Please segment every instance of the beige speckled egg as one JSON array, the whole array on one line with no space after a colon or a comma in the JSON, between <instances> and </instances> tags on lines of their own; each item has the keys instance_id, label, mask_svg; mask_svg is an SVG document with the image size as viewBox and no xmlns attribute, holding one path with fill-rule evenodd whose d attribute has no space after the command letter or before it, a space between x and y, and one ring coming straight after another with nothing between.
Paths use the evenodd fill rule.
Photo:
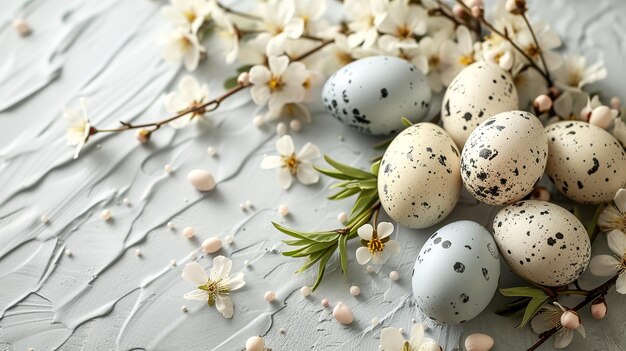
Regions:
<instances>
[{"instance_id":1,"label":"beige speckled egg","mask_svg":"<svg viewBox=\"0 0 626 351\"><path fill-rule=\"evenodd\" d=\"M595 204L611 201L618 189L626 187L626 154L618 141L607 131L591 124L579 121L563 121L545 127L549 143L549 154L546 171L555 187L567 197L577 202Z\"/></svg>"},{"instance_id":2,"label":"beige speckled egg","mask_svg":"<svg viewBox=\"0 0 626 351\"><path fill-rule=\"evenodd\" d=\"M461 190L461 182L458 149L451 137L442 129L433 123L420 123L407 128L394 139L387 149L382 159L378 179L378 193L383 207L389 216L403 225L412 228L423 228L431 226L443 220L452 210L456 204Z\"/></svg>"},{"instance_id":3,"label":"beige speckled egg","mask_svg":"<svg viewBox=\"0 0 626 351\"><path fill-rule=\"evenodd\" d=\"M490 117L501 112L518 109L518 95L514 84L509 74L496 65L485 62L477 62L461 70L448 87L442 100L441 117L444 128L460 148L462 148L470 134L478 125Z\"/></svg>"},{"instance_id":4,"label":"beige speckled egg","mask_svg":"<svg viewBox=\"0 0 626 351\"><path fill-rule=\"evenodd\" d=\"M542 201L529 200L517 202L504 208L496 215L493 223L494 231L494 238L499 248L502 257L514 273L530 281L544 286L557 287L566 285L577 279L587 268L590 258L591 244L584 226L574 215L565 209L555 204Z\"/></svg>"},{"instance_id":5,"label":"beige speckled egg","mask_svg":"<svg viewBox=\"0 0 626 351\"><path fill-rule=\"evenodd\" d=\"M533 114L523 111L509 111L500 113L488 119L474 130L467 141L461 155L461 172L465 188L477 199L482 202L493 205L509 204L522 199L532 191L534 186L543 174L546 164L548 152L548 141L541 123Z\"/></svg>"}]
</instances>

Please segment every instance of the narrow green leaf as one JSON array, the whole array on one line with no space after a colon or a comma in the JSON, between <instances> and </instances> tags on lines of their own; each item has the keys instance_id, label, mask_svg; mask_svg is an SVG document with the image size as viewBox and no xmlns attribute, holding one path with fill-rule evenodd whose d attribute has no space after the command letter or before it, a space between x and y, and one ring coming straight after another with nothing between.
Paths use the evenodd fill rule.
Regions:
<instances>
[{"instance_id":1,"label":"narrow green leaf","mask_svg":"<svg viewBox=\"0 0 626 351\"><path fill-rule=\"evenodd\" d=\"M245 65L241 66L236 69L237 73L249 72L248 71L254 66L250 65Z\"/></svg>"},{"instance_id":2,"label":"narrow green leaf","mask_svg":"<svg viewBox=\"0 0 626 351\"><path fill-rule=\"evenodd\" d=\"M331 185L329 188L331 189L343 187L343 188L350 187L351 187L350 184L354 184L358 182L355 181L353 180L345 180Z\"/></svg>"},{"instance_id":3,"label":"narrow green leaf","mask_svg":"<svg viewBox=\"0 0 626 351\"><path fill-rule=\"evenodd\" d=\"M539 312L544 303L549 299L548 295L540 297L535 297L531 299L526 308L521 322L518 328L522 328Z\"/></svg>"},{"instance_id":4,"label":"narrow green leaf","mask_svg":"<svg viewBox=\"0 0 626 351\"><path fill-rule=\"evenodd\" d=\"M402 117L401 120L402 124L406 127L408 128L409 127L413 125L413 124L408 118L404 117Z\"/></svg>"},{"instance_id":5,"label":"narrow green leaf","mask_svg":"<svg viewBox=\"0 0 626 351\"><path fill-rule=\"evenodd\" d=\"M374 175L370 173L357 168L352 167L341 163L334 160L327 155L324 155L326 162L339 171L356 179L369 179L374 178Z\"/></svg>"},{"instance_id":6,"label":"narrow green leaf","mask_svg":"<svg viewBox=\"0 0 626 351\"><path fill-rule=\"evenodd\" d=\"M305 246L301 248L289 251L285 251L282 253L284 256L295 257L305 257L316 252L322 251L333 245L338 245L334 240L333 242L315 243Z\"/></svg>"},{"instance_id":7,"label":"narrow green leaf","mask_svg":"<svg viewBox=\"0 0 626 351\"><path fill-rule=\"evenodd\" d=\"M528 297L548 297L545 291L537 288L529 287L515 287L509 288L499 289L502 295L512 297L521 297L519 296Z\"/></svg>"},{"instance_id":8,"label":"narrow green leaf","mask_svg":"<svg viewBox=\"0 0 626 351\"><path fill-rule=\"evenodd\" d=\"M390 138L374 145L373 148L376 150L386 150L393 140L395 138Z\"/></svg>"},{"instance_id":9,"label":"narrow green leaf","mask_svg":"<svg viewBox=\"0 0 626 351\"><path fill-rule=\"evenodd\" d=\"M371 207L378 199L378 194L376 189L371 189L367 190L363 190L360 194L355 203L354 207L352 208L351 215L355 215L360 213L364 210Z\"/></svg>"},{"instance_id":10,"label":"narrow green leaf","mask_svg":"<svg viewBox=\"0 0 626 351\"><path fill-rule=\"evenodd\" d=\"M379 172L381 161L382 160L378 160L372 164L370 170L373 175L377 176Z\"/></svg>"},{"instance_id":11,"label":"narrow green leaf","mask_svg":"<svg viewBox=\"0 0 626 351\"><path fill-rule=\"evenodd\" d=\"M332 178L343 180L353 180L353 178L343 173L338 171L321 168L317 166L312 166L320 173L321 173Z\"/></svg>"},{"instance_id":12,"label":"narrow green leaf","mask_svg":"<svg viewBox=\"0 0 626 351\"><path fill-rule=\"evenodd\" d=\"M360 192L360 188L348 188L340 191L328 197L328 199L333 200L338 200L350 197Z\"/></svg>"},{"instance_id":13,"label":"narrow green leaf","mask_svg":"<svg viewBox=\"0 0 626 351\"><path fill-rule=\"evenodd\" d=\"M275 222L272 222L273 226L278 230L284 233L297 239L309 240L311 241L324 243L325 242L336 241L339 234L335 231L311 232L301 232L289 229Z\"/></svg>"},{"instance_id":14,"label":"narrow green leaf","mask_svg":"<svg viewBox=\"0 0 626 351\"><path fill-rule=\"evenodd\" d=\"M326 265L328 261L332 255L332 252L323 256L320 260L317 279L312 287L312 291L314 291L318 287L322 280L324 276Z\"/></svg>"},{"instance_id":15,"label":"narrow green leaf","mask_svg":"<svg viewBox=\"0 0 626 351\"><path fill-rule=\"evenodd\" d=\"M282 242L290 246L304 246L309 244L312 243L310 240L306 239L296 239L294 240L282 240Z\"/></svg>"},{"instance_id":16,"label":"narrow green leaf","mask_svg":"<svg viewBox=\"0 0 626 351\"><path fill-rule=\"evenodd\" d=\"M339 242L338 248L339 246L339 253L342 272L346 277L348 270L347 246L347 241L348 237L347 235L343 235L339 238L338 242Z\"/></svg>"},{"instance_id":17,"label":"narrow green leaf","mask_svg":"<svg viewBox=\"0 0 626 351\"><path fill-rule=\"evenodd\" d=\"M522 297L510 303L505 304L501 307L495 310L496 314L504 316L511 315L523 310L528 304L528 302L532 299L528 297Z\"/></svg>"},{"instance_id":18,"label":"narrow green leaf","mask_svg":"<svg viewBox=\"0 0 626 351\"><path fill-rule=\"evenodd\" d=\"M238 84L237 81L237 77L230 77L225 80L223 84L224 89L229 90L233 88Z\"/></svg>"},{"instance_id":19,"label":"narrow green leaf","mask_svg":"<svg viewBox=\"0 0 626 351\"><path fill-rule=\"evenodd\" d=\"M296 272L297 273L301 273L307 270L311 267L323 257L324 255L333 253L335 248L334 247L330 247L324 251L320 251L309 256L305 264L299 268Z\"/></svg>"}]
</instances>

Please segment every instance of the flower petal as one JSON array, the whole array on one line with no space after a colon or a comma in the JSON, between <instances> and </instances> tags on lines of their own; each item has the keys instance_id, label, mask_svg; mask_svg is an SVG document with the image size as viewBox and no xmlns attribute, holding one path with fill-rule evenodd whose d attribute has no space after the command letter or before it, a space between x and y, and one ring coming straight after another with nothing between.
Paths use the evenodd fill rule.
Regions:
<instances>
[{"instance_id":1,"label":"flower petal","mask_svg":"<svg viewBox=\"0 0 626 351\"><path fill-rule=\"evenodd\" d=\"M381 265L385 263L389 257L389 253L385 251L377 251L372 254L372 263L379 265Z\"/></svg>"},{"instance_id":2,"label":"flower petal","mask_svg":"<svg viewBox=\"0 0 626 351\"><path fill-rule=\"evenodd\" d=\"M394 227L392 223L388 222L380 222L377 226L377 234L379 239L382 239L387 237L393 233L394 229Z\"/></svg>"},{"instance_id":3,"label":"flower petal","mask_svg":"<svg viewBox=\"0 0 626 351\"><path fill-rule=\"evenodd\" d=\"M290 135L285 135L281 137L276 141L276 148L279 153L280 154L284 156L290 156L294 153L295 149L294 145L293 140Z\"/></svg>"},{"instance_id":4,"label":"flower petal","mask_svg":"<svg viewBox=\"0 0 626 351\"><path fill-rule=\"evenodd\" d=\"M183 298L189 300L197 300L206 301L208 300L208 296L207 292L202 290L197 289L192 291L191 291L183 295Z\"/></svg>"},{"instance_id":5,"label":"flower petal","mask_svg":"<svg viewBox=\"0 0 626 351\"><path fill-rule=\"evenodd\" d=\"M583 324L580 324L578 328L574 329L584 338L586 337L586 332L584 327Z\"/></svg>"},{"instance_id":6,"label":"flower petal","mask_svg":"<svg viewBox=\"0 0 626 351\"><path fill-rule=\"evenodd\" d=\"M544 311L534 317L531 321L531 327L534 333L539 334L551 329L555 326L550 317L551 313L550 311ZM550 305L545 305L548 306Z\"/></svg>"},{"instance_id":7,"label":"flower petal","mask_svg":"<svg viewBox=\"0 0 626 351\"><path fill-rule=\"evenodd\" d=\"M620 263L614 256L606 255L597 255L592 258L589 267L590 272L594 275L604 277L613 275L619 271Z\"/></svg>"},{"instance_id":8,"label":"flower petal","mask_svg":"<svg viewBox=\"0 0 626 351\"><path fill-rule=\"evenodd\" d=\"M620 212L621 213L626 215L626 189L619 189L616 194L613 201L615 205Z\"/></svg>"},{"instance_id":9,"label":"flower petal","mask_svg":"<svg viewBox=\"0 0 626 351\"><path fill-rule=\"evenodd\" d=\"M394 240L389 240L388 242L384 244L384 251L388 253L390 255L397 255L401 250L401 246L398 241Z\"/></svg>"},{"instance_id":10,"label":"flower petal","mask_svg":"<svg viewBox=\"0 0 626 351\"><path fill-rule=\"evenodd\" d=\"M356 251L356 258L358 263L362 265L366 264L367 263L371 260L372 256L368 249L365 247L359 247Z\"/></svg>"},{"instance_id":11,"label":"flower petal","mask_svg":"<svg viewBox=\"0 0 626 351\"><path fill-rule=\"evenodd\" d=\"M283 55L282 56L278 56L270 57L269 60L269 67L271 72L275 75L276 75L280 76L287 68L289 64L289 59L287 56Z\"/></svg>"},{"instance_id":12,"label":"flower petal","mask_svg":"<svg viewBox=\"0 0 626 351\"><path fill-rule=\"evenodd\" d=\"M250 93L253 101L256 105L262 106L266 104L272 95L270 89L265 85L253 85L250 89Z\"/></svg>"},{"instance_id":13,"label":"flower petal","mask_svg":"<svg viewBox=\"0 0 626 351\"><path fill-rule=\"evenodd\" d=\"M236 290L244 286L246 282L243 280L244 276L244 272L239 272L234 275L228 278L228 279L225 284L228 285L229 289L232 291Z\"/></svg>"},{"instance_id":14,"label":"flower petal","mask_svg":"<svg viewBox=\"0 0 626 351\"><path fill-rule=\"evenodd\" d=\"M381 350L388 351L386 350L393 351L398 351L402 350L405 340L399 330L399 329L388 327L382 330L380 334L380 346Z\"/></svg>"},{"instance_id":15,"label":"flower petal","mask_svg":"<svg viewBox=\"0 0 626 351\"><path fill-rule=\"evenodd\" d=\"M555 334L555 340L554 347L557 349L562 349L570 345L571 342L573 338L573 331L569 329L563 327L560 331Z\"/></svg>"},{"instance_id":16,"label":"flower petal","mask_svg":"<svg viewBox=\"0 0 626 351\"><path fill-rule=\"evenodd\" d=\"M199 264L195 262L187 263L183 270L182 274L182 278L187 281L197 286L203 285L207 283L208 277L203 267Z\"/></svg>"},{"instance_id":17,"label":"flower petal","mask_svg":"<svg viewBox=\"0 0 626 351\"><path fill-rule=\"evenodd\" d=\"M621 273L623 274L620 274L616 282L616 291L621 294L626 294L626 273Z\"/></svg>"},{"instance_id":18,"label":"flower petal","mask_svg":"<svg viewBox=\"0 0 626 351\"><path fill-rule=\"evenodd\" d=\"M357 229L357 232L360 238L367 241L371 241L373 236L373 229L372 225L368 223L363 225Z\"/></svg>"},{"instance_id":19,"label":"flower petal","mask_svg":"<svg viewBox=\"0 0 626 351\"><path fill-rule=\"evenodd\" d=\"M626 234L619 230L615 229L607 234L608 247L612 250L611 251L620 257L626 256Z\"/></svg>"},{"instance_id":20,"label":"flower petal","mask_svg":"<svg viewBox=\"0 0 626 351\"><path fill-rule=\"evenodd\" d=\"M283 163L281 157L272 155L270 156L264 156L260 166L262 169L271 169L281 167Z\"/></svg>"},{"instance_id":21,"label":"flower petal","mask_svg":"<svg viewBox=\"0 0 626 351\"><path fill-rule=\"evenodd\" d=\"M249 76L251 84L256 85L265 85L269 81L271 77L271 73L267 67L263 65L256 65L251 68L249 72Z\"/></svg>"},{"instance_id":22,"label":"flower petal","mask_svg":"<svg viewBox=\"0 0 626 351\"><path fill-rule=\"evenodd\" d=\"M292 176L290 172L287 168L279 168L277 174L277 180L280 186L284 188L284 189L288 189L291 185L293 180L292 181Z\"/></svg>"},{"instance_id":23,"label":"flower petal","mask_svg":"<svg viewBox=\"0 0 626 351\"><path fill-rule=\"evenodd\" d=\"M228 276L232 267L232 262L230 259L220 255L213 259L213 266L210 273L210 280L215 281L222 279Z\"/></svg>"},{"instance_id":24,"label":"flower petal","mask_svg":"<svg viewBox=\"0 0 626 351\"><path fill-rule=\"evenodd\" d=\"M233 317L234 313L234 308L233 303L230 297L226 296L217 296L215 303L217 309L225 318L229 319Z\"/></svg>"},{"instance_id":25,"label":"flower petal","mask_svg":"<svg viewBox=\"0 0 626 351\"><path fill-rule=\"evenodd\" d=\"M319 182L319 173L313 168L311 164L307 163L300 163L297 169L296 176L299 182L305 185L313 184Z\"/></svg>"},{"instance_id":26,"label":"flower petal","mask_svg":"<svg viewBox=\"0 0 626 351\"><path fill-rule=\"evenodd\" d=\"M425 331L424 325L420 323L415 323L411 329L411 332L409 342L412 347L416 347L422 344L424 337L424 329Z\"/></svg>"},{"instance_id":27,"label":"flower petal","mask_svg":"<svg viewBox=\"0 0 626 351\"><path fill-rule=\"evenodd\" d=\"M310 161L317 158L321 157L321 153L319 149L316 145L309 142L307 142L298 153L296 158L300 161Z\"/></svg>"}]
</instances>

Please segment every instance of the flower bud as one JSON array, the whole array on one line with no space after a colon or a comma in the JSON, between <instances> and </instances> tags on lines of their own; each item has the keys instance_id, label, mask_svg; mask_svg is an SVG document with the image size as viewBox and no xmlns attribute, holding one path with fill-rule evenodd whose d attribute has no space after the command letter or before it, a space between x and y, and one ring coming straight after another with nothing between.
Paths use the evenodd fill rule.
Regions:
<instances>
[{"instance_id":1,"label":"flower bud","mask_svg":"<svg viewBox=\"0 0 626 351\"><path fill-rule=\"evenodd\" d=\"M14 28L18 33L20 36L24 37L29 36L32 32L31 28L27 22L22 18L16 18L13 22L12 24Z\"/></svg>"},{"instance_id":2,"label":"flower bud","mask_svg":"<svg viewBox=\"0 0 626 351\"><path fill-rule=\"evenodd\" d=\"M460 18L464 18L465 17L467 13L465 9L462 5L456 4L453 7L453 13L456 17Z\"/></svg>"},{"instance_id":3,"label":"flower bud","mask_svg":"<svg viewBox=\"0 0 626 351\"><path fill-rule=\"evenodd\" d=\"M606 315L607 311L607 306L606 301L602 298L597 298L593 303L591 307L591 314L593 318L599 320L603 319Z\"/></svg>"},{"instance_id":4,"label":"flower bud","mask_svg":"<svg viewBox=\"0 0 626 351\"><path fill-rule=\"evenodd\" d=\"M558 97L559 97L561 93L559 89L557 87L553 86L548 89L548 95L554 100Z\"/></svg>"},{"instance_id":5,"label":"flower bud","mask_svg":"<svg viewBox=\"0 0 626 351\"><path fill-rule=\"evenodd\" d=\"M524 13L527 9L526 8L526 1L524 0L507 0L505 4L505 9L509 12L516 15L520 15Z\"/></svg>"},{"instance_id":6,"label":"flower bud","mask_svg":"<svg viewBox=\"0 0 626 351\"><path fill-rule=\"evenodd\" d=\"M240 85L245 87L246 86L250 85L250 76L248 72L243 72L238 76L237 81L237 83Z\"/></svg>"},{"instance_id":7,"label":"flower bud","mask_svg":"<svg viewBox=\"0 0 626 351\"><path fill-rule=\"evenodd\" d=\"M484 11L482 7L478 6L474 6L472 7L471 8L471 13L473 17L478 19L479 18L483 17L484 13Z\"/></svg>"},{"instance_id":8,"label":"flower bud","mask_svg":"<svg viewBox=\"0 0 626 351\"><path fill-rule=\"evenodd\" d=\"M613 120L613 116L611 111L608 106L598 106L592 110L589 119L589 123L597 126L604 129L608 128Z\"/></svg>"},{"instance_id":9,"label":"flower bud","mask_svg":"<svg viewBox=\"0 0 626 351\"><path fill-rule=\"evenodd\" d=\"M590 118L592 110L587 106L586 106L582 108L580 114L579 119L582 121L588 122Z\"/></svg>"},{"instance_id":10,"label":"flower bud","mask_svg":"<svg viewBox=\"0 0 626 351\"><path fill-rule=\"evenodd\" d=\"M466 0L464 1L467 6L471 8L475 6L482 7L484 6L484 4L483 0Z\"/></svg>"},{"instance_id":11,"label":"flower bud","mask_svg":"<svg viewBox=\"0 0 626 351\"><path fill-rule=\"evenodd\" d=\"M136 135L137 140L141 143L145 143L149 141L150 139L151 131L148 130L144 128L142 128L137 130L135 135Z\"/></svg>"},{"instance_id":12,"label":"flower bud","mask_svg":"<svg viewBox=\"0 0 626 351\"><path fill-rule=\"evenodd\" d=\"M544 94L540 94L542 95L537 96L534 101L533 104L534 109L539 112L542 113L549 111L552 106L552 99L548 96Z\"/></svg>"},{"instance_id":13,"label":"flower bud","mask_svg":"<svg viewBox=\"0 0 626 351\"><path fill-rule=\"evenodd\" d=\"M576 329L580 326L581 322L579 315L575 311L571 310L566 310L568 311L563 312L560 319L561 319L561 324L564 328L571 329Z\"/></svg>"},{"instance_id":14,"label":"flower bud","mask_svg":"<svg viewBox=\"0 0 626 351\"><path fill-rule=\"evenodd\" d=\"M617 97L612 97L610 101L610 104L611 108L618 110L621 106L621 102L619 98Z\"/></svg>"}]
</instances>

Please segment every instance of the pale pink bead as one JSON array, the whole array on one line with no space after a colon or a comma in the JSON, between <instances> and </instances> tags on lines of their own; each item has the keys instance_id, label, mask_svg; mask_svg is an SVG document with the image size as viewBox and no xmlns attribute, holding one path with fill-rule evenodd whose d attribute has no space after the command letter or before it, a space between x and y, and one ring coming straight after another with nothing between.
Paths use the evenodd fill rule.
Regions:
<instances>
[{"instance_id":1,"label":"pale pink bead","mask_svg":"<svg viewBox=\"0 0 626 351\"><path fill-rule=\"evenodd\" d=\"M621 102L619 98L617 97L613 97L612 99L611 97L610 104L611 108L616 109L620 109L621 105Z\"/></svg>"},{"instance_id":2,"label":"pale pink bead","mask_svg":"<svg viewBox=\"0 0 626 351\"><path fill-rule=\"evenodd\" d=\"M488 335L480 333L475 333L468 336L465 340L465 347L467 351L487 351L494 347L494 342L493 338Z\"/></svg>"},{"instance_id":3,"label":"pale pink bead","mask_svg":"<svg viewBox=\"0 0 626 351\"><path fill-rule=\"evenodd\" d=\"M564 328L571 329L575 329L579 327L581 323L579 315L574 311L572 310L568 310L562 313L560 320L561 320L561 324Z\"/></svg>"},{"instance_id":4,"label":"pale pink bead","mask_svg":"<svg viewBox=\"0 0 626 351\"><path fill-rule=\"evenodd\" d=\"M321 304L322 306L326 308L330 306L330 301L327 299L322 299Z\"/></svg>"},{"instance_id":5,"label":"pale pink bead","mask_svg":"<svg viewBox=\"0 0 626 351\"><path fill-rule=\"evenodd\" d=\"M548 96L544 94L541 94L535 98L533 106L537 111L542 113L545 112L549 111L552 106L552 99Z\"/></svg>"},{"instance_id":6,"label":"pale pink bead","mask_svg":"<svg viewBox=\"0 0 626 351\"><path fill-rule=\"evenodd\" d=\"M238 76L237 81L237 83L242 86L246 86L250 85L250 80L249 73L247 72L243 72Z\"/></svg>"},{"instance_id":7,"label":"pale pink bead","mask_svg":"<svg viewBox=\"0 0 626 351\"><path fill-rule=\"evenodd\" d=\"M607 305L605 301L600 301L602 302L592 304L591 309L591 314L593 318L599 320L603 319L606 315L607 311Z\"/></svg>"},{"instance_id":8,"label":"pale pink bead","mask_svg":"<svg viewBox=\"0 0 626 351\"><path fill-rule=\"evenodd\" d=\"M592 110L591 114L589 118L589 123L597 126L604 129L608 128L611 125L613 118L612 112L608 106L599 106Z\"/></svg>"}]
</instances>

